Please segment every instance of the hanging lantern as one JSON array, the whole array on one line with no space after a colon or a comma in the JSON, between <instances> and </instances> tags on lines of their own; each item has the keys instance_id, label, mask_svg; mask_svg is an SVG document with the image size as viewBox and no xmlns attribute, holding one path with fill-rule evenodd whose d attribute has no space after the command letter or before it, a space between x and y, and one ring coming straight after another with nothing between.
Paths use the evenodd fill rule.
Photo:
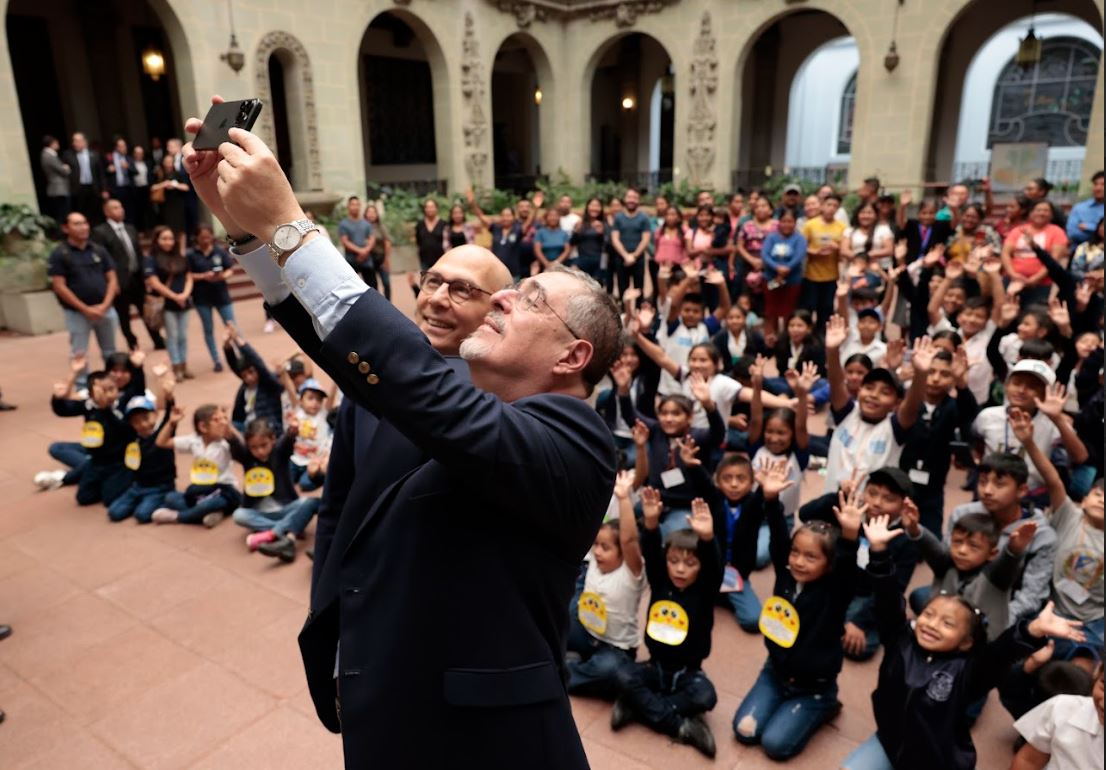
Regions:
<instances>
[{"instance_id":1,"label":"hanging lantern","mask_svg":"<svg viewBox=\"0 0 1106 770\"><path fill-rule=\"evenodd\" d=\"M543 97L543 93L539 86L534 92L534 97L533 95L535 105L541 105Z\"/></svg>"},{"instance_id":2,"label":"hanging lantern","mask_svg":"<svg viewBox=\"0 0 1106 770\"><path fill-rule=\"evenodd\" d=\"M1031 69L1039 63L1041 58L1041 40L1037 38L1033 27L1031 26L1025 38L1021 40L1015 57L1015 63L1023 69Z\"/></svg>"},{"instance_id":3,"label":"hanging lantern","mask_svg":"<svg viewBox=\"0 0 1106 770\"><path fill-rule=\"evenodd\" d=\"M141 58L143 70L153 81L157 81L166 71L164 54L153 45L149 45L143 52Z\"/></svg>"}]
</instances>

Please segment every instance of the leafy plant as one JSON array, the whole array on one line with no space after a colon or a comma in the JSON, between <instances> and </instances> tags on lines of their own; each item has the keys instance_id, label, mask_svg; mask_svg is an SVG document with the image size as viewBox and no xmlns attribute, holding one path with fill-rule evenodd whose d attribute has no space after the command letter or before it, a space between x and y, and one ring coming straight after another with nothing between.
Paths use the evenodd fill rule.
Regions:
<instances>
[{"instance_id":1,"label":"leafy plant","mask_svg":"<svg viewBox=\"0 0 1106 770\"><path fill-rule=\"evenodd\" d=\"M0 207L0 235L17 235L25 239L45 238L48 232L56 228L55 220L39 213L26 204L18 204L2 203Z\"/></svg>"}]
</instances>

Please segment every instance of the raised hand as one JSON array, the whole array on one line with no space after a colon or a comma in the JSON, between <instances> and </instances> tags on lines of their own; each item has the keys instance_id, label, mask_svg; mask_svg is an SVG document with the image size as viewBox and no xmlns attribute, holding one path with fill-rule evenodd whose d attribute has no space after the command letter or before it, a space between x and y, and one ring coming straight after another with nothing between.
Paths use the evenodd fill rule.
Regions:
<instances>
[{"instance_id":1,"label":"raised hand","mask_svg":"<svg viewBox=\"0 0 1106 770\"><path fill-rule=\"evenodd\" d=\"M639 307L637 314L637 319L640 333L644 334L648 332L651 328L656 315L656 309L651 305L646 304Z\"/></svg>"},{"instance_id":2,"label":"raised hand","mask_svg":"<svg viewBox=\"0 0 1106 770\"><path fill-rule=\"evenodd\" d=\"M1083 625L1081 622L1059 617L1054 612L1054 603L1049 601L1039 615L1030 622L1027 629L1030 635L1037 638L1050 637L1066 639L1077 642L1085 642L1085 636L1081 629Z\"/></svg>"},{"instance_id":3,"label":"raised hand","mask_svg":"<svg viewBox=\"0 0 1106 770\"><path fill-rule=\"evenodd\" d=\"M964 264L963 268L965 272L974 276L978 273L982 266L984 248L973 248L969 254Z\"/></svg>"},{"instance_id":4,"label":"raised hand","mask_svg":"<svg viewBox=\"0 0 1106 770\"><path fill-rule=\"evenodd\" d=\"M628 499L633 487L634 477L634 472L630 470L621 470L616 477L613 492L615 497L621 500Z\"/></svg>"},{"instance_id":5,"label":"raised hand","mask_svg":"<svg viewBox=\"0 0 1106 770\"><path fill-rule=\"evenodd\" d=\"M714 265L710 265L707 270L705 275L704 282L713 285L722 285L725 281L724 275Z\"/></svg>"},{"instance_id":6,"label":"raised hand","mask_svg":"<svg viewBox=\"0 0 1106 770\"><path fill-rule=\"evenodd\" d=\"M914 501L909 497L905 497L902 510L900 516L900 520L904 529L910 537L915 538L919 537L921 533L920 522L920 513L918 508Z\"/></svg>"},{"instance_id":7,"label":"raised hand","mask_svg":"<svg viewBox=\"0 0 1106 770\"><path fill-rule=\"evenodd\" d=\"M1008 296L1015 296L1021 292L1025 288L1026 284L1024 280L1018 279L1012 279L1008 284L1006 288L1006 292Z\"/></svg>"},{"instance_id":8,"label":"raised hand","mask_svg":"<svg viewBox=\"0 0 1106 770\"><path fill-rule=\"evenodd\" d=\"M1000 321L1002 326L1007 326L1012 323L1017 317L1020 311L1020 302L1016 294L1008 294L1001 307L1000 316Z\"/></svg>"},{"instance_id":9,"label":"raised hand","mask_svg":"<svg viewBox=\"0 0 1106 770\"><path fill-rule=\"evenodd\" d=\"M835 298L843 298L849 296L850 284L847 275L838 279L835 291ZM850 265L850 272L852 269Z\"/></svg>"},{"instance_id":10,"label":"raised hand","mask_svg":"<svg viewBox=\"0 0 1106 770\"><path fill-rule=\"evenodd\" d=\"M676 444L678 448L680 459L685 467L697 467L702 465L702 460L698 458L699 448L692 436L688 435L682 438L676 440Z\"/></svg>"},{"instance_id":11,"label":"raised hand","mask_svg":"<svg viewBox=\"0 0 1106 770\"><path fill-rule=\"evenodd\" d=\"M182 406L175 404L170 411L169 422L174 425L180 424L184 417L184 410Z\"/></svg>"},{"instance_id":12,"label":"raised hand","mask_svg":"<svg viewBox=\"0 0 1106 770\"><path fill-rule=\"evenodd\" d=\"M1048 315L1050 319L1057 328L1062 331L1066 329L1070 332L1071 320L1067 302L1064 302L1054 297L1049 300L1048 307Z\"/></svg>"},{"instance_id":13,"label":"raised hand","mask_svg":"<svg viewBox=\"0 0 1106 770\"><path fill-rule=\"evenodd\" d=\"M631 429L633 442L640 452L647 444L650 432L649 428L642 420L637 419Z\"/></svg>"},{"instance_id":14,"label":"raised hand","mask_svg":"<svg viewBox=\"0 0 1106 770\"><path fill-rule=\"evenodd\" d=\"M1076 287L1075 294L1077 312L1084 312L1094 294L1093 289L1089 282L1084 280Z\"/></svg>"},{"instance_id":15,"label":"raised hand","mask_svg":"<svg viewBox=\"0 0 1106 770\"><path fill-rule=\"evenodd\" d=\"M924 336L915 340L913 350L911 362L915 378L924 375L928 372L934 357L939 350L928 336Z\"/></svg>"},{"instance_id":16,"label":"raised hand","mask_svg":"<svg viewBox=\"0 0 1106 770\"><path fill-rule=\"evenodd\" d=\"M656 528L663 510L663 506L659 491L652 487L644 487L641 491L642 509L644 522L647 529L654 529Z\"/></svg>"},{"instance_id":17,"label":"raised hand","mask_svg":"<svg viewBox=\"0 0 1106 770\"><path fill-rule=\"evenodd\" d=\"M847 337L847 325L844 317L834 314L828 321L825 333L825 345L826 349L839 349Z\"/></svg>"},{"instance_id":18,"label":"raised hand","mask_svg":"<svg viewBox=\"0 0 1106 770\"><path fill-rule=\"evenodd\" d=\"M1000 275L1003 271L1003 267L1000 256L994 253L993 249L988 249L983 256L983 272L996 276Z\"/></svg>"},{"instance_id":19,"label":"raised hand","mask_svg":"<svg viewBox=\"0 0 1106 770\"><path fill-rule=\"evenodd\" d=\"M912 192L909 190L903 190L899 195L899 205L903 207L909 206L913 201Z\"/></svg>"},{"instance_id":20,"label":"raised hand","mask_svg":"<svg viewBox=\"0 0 1106 770\"><path fill-rule=\"evenodd\" d=\"M134 368L141 369L146 358L146 354L142 350L136 349L129 354L129 361Z\"/></svg>"},{"instance_id":21,"label":"raised hand","mask_svg":"<svg viewBox=\"0 0 1106 770\"><path fill-rule=\"evenodd\" d=\"M753 363L749 367L749 374L751 386L755 389L760 389L763 385L763 376L764 368L767 363L767 359L762 355L758 353L755 358Z\"/></svg>"},{"instance_id":22,"label":"raised hand","mask_svg":"<svg viewBox=\"0 0 1106 770\"><path fill-rule=\"evenodd\" d=\"M896 264L902 264L904 263L909 252L909 248L906 239L901 239L896 242L894 249L894 257Z\"/></svg>"},{"instance_id":23,"label":"raised hand","mask_svg":"<svg viewBox=\"0 0 1106 770\"><path fill-rule=\"evenodd\" d=\"M1027 658L1023 665L1023 669L1026 674L1031 674L1040 668L1051 660L1055 651L1055 640L1049 639L1045 645L1036 651Z\"/></svg>"},{"instance_id":24,"label":"raised hand","mask_svg":"<svg viewBox=\"0 0 1106 770\"><path fill-rule=\"evenodd\" d=\"M963 345L959 345L954 352L951 367L951 372L956 382L958 387L961 387L960 383L964 383L970 366L967 352Z\"/></svg>"},{"instance_id":25,"label":"raised hand","mask_svg":"<svg viewBox=\"0 0 1106 770\"><path fill-rule=\"evenodd\" d=\"M1048 387L1046 391L1046 396L1044 400L1033 398L1038 409L1052 420L1055 421L1061 418L1063 413L1063 407L1066 401L1066 387L1058 382Z\"/></svg>"},{"instance_id":26,"label":"raised hand","mask_svg":"<svg viewBox=\"0 0 1106 770\"><path fill-rule=\"evenodd\" d=\"M949 280L956 280L964 276L964 268L963 264L956 260L952 260L945 267L945 277Z\"/></svg>"},{"instance_id":27,"label":"raised hand","mask_svg":"<svg viewBox=\"0 0 1106 770\"><path fill-rule=\"evenodd\" d=\"M803 365L797 381L797 385L794 389L796 393L809 393L811 389L818 380L820 376L817 364L811 361L805 361Z\"/></svg>"},{"instance_id":28,"label":"raised hand","mask_svg":"<svg viewBox=\"0 0 1106 770\"><path fill-rule=\"evenodd\" d=\"M1008 410L1007 417L1009 426L1011 431L1018 440L1024 445L1029 442L1033 441L1034 428L1031 416L1025 411L1016 407L1012 407Z\"/></svg>"},{"instance_id":29,"label":"raised hand","mask_svg":"<svg viewBox=\"0 0 1106 770\"><path fill-rule=\"evenodd\" d=\"M799 373L793 369L789 369L784 372L784 378L792 392L798 392L798 387Z\"/></svg>"},{"instance_id":30,"label":"raised hand","mask_svg":"<svg viewBox=\"0 0 1106 770\"><path fill-rule=\"evenodd\" d=\"M842 529L842 537L849 540L857 539L868 505L861 502L862 497L859 491L859 485L855 485L847 497L843 490L839 491L839 505L833 508L836 517Z\"/></svg>"},{"instance_id":31,"label":"raised hand","mask_svg":"<svg viewBox=\"0 0 1106 770\"><path fill-rule=\"evenodd\" d=\"M686 517L690 528L698 537L701 541L709 541L713 539L713 518L708 504L701 498L695 498L691 504L692 513Z\"/></svg>"},{"instance_id":32,"label":"raised hand","mask_svg":"<svg viewBox=\"0 0 1106 770\"><path fill-rule=\"evenodd\" d=\"M64 399L70 394L71 388L69 382L55 382L52 387L53 389L53 397L59 399Z\"/></svg>"},{"instance_id":33,"label":"raised hand","mask_svg":"<svg viewBox=\"0 0 1106 770\"><path fill-rule=\"evenodd\" d=\"M794 481L789 478L789 460L785 458L780 460L767 462L761 468L754 470L754 477L760 488L765 500L777 499L781 492L794 485Z\"/></svg>"},{"instance_id":34,"label":"raised hand","mask_svg":"<svg viewBox=\"0 0 1106 770\"><path fill-rule=\"evenodd\" d=\"M688 381L693 397L705 406L711 402L710 384L708 380L700 374L696 372L691 374Z\"/></svg>"},{"instance_id":35,"label":"raised hand","mask_svg":"<svg viewBox=\"0 0 1106 770\"><path fill-rule=\"evenodd\" d=\"M1007 545L1012 553L1019 556L1023 554L1029 546L1037 533L1037 523L1033 521L1026 521L1019 526L1012 532L1008 538Z\"/></svg>"},{"instance_id":36,"label":"raised hand","mask_svg":"<svg viewBox=\"0 0 1106 770\"><path fill-rule=\"evenodd\" d=\"M897 537L903 534L903 529L889 529L890 516L886 515L879 515L868 521L863 523L863 530L869 542L871 552L881 552L887 549L888 544Z\"/></svg>"},{"instance_id":37,"label":"raised hand","mask_svg":"<svg viewBox=\"0 0 1106 770\"><path fill-rule=\"evenodd\" d=\"M634 286L626 290L621 296L623 303L632 303L641 297L642 291Z\"/></svg>"}]
</instances>

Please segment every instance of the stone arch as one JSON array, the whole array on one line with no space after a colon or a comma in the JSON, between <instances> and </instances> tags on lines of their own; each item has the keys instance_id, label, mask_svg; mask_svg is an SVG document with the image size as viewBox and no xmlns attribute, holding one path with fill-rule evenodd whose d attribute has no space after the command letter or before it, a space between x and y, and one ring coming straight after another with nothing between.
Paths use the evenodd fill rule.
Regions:
<instances>
[{"instance_id":1,"label":"stone arch","mask_svg":"<svg viewBox=\"0 0 1106 770\"><path fill-rule=\"evenodd\" d=\"M272 106L273 96L269 73L270 56L276 56L284 69L284 81L288 106L287 115L292 157L299 159L301 166L294 169L292 180L293 187L298 190L322 190L322 181L313 75L309 56L301 41L290 33L275 29L262 37L255 51L255 63L256 93L268 108ZM263 109L256 130L259 136L270 146L276 146L276 129L273 109Z\"/></svg>"},{"instance_id":2,"label":"stone arch","mask_svg":"<svg viewBox=\"0 0 1106 770\"><path fill-rule=\"evenodd\" d=\"M538 169L547 173L551 168L550 161L554 156L553 141L556 134L555 111L552 107L558 103L558 86L554 69L542 44L530 32L515 30L503 36L492 50L490 89L493 120L492 148L493 152L493 168L500 168L502 159L498 158L495 143L495 118L498 106L502 106L496 98L496 63L506 45L513 44L525 52L534 75L535 87L541 91L541 101L536 105L538 163L532 164L536 174ZM530 181L524 178L531 172L526 171L518 182L524 185Z\"/></svg>"}]
</instances>

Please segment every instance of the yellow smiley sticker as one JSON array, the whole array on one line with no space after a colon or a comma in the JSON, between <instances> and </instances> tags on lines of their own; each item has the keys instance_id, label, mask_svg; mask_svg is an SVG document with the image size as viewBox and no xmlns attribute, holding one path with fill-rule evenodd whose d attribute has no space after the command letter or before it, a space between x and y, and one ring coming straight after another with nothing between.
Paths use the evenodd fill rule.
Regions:
<instances>
[{"instance_id":1,"label":"yellow smiley sticker","mask_svg":"<svg viewBox=\"0 0 1106 770\"><path fill-rule=\"evenodd\" d=\"M137 441L132 441L127 446L125 450L124 461L125 467L133 471L139 470L141 463L141 453L139 445Z\"/></svg>"},{"instance_id":2,"label":"yellow smiley sticker","mask_svg":"<svg viewBox=\"0 0 1106 770\"><path fill-rule=\"evenodd\" d=\"M102 447L104 443L104 427L101 423L94 421L86 421L83 425L81 435L81 446L87 449L93 449Z\"/></svg>"},{"instance_id":3,"label":"yellow smiley sticker","mask_svg":"<svg viewBox=\"0 0 1106 770\"><path fill-rule=\"evenodd\" d=\"M799 631L799 616L793 605L786 599L776 596L772 596L767 599L763 606L758 625L760 631L768 639L783 648L790 648L795 644Z\"/></svg>"},{"instance_id":4,"label":"yellow smiley sticker","mask_svg":"<svg viewBox=\"0 0 1106 770\"><path fill-rule=\"evenodd\" d=\"M662 600L653 603L650 607L647 620L646 633L653 640L666 645L677 646L683 643L687 637L689 629L689 621L686 611L678 603L668 600Z\"/></svg>"},{"instance_id":5,"label":"yellow smiley sticker","mask_svg":"<svg viewBox=\"0 0 1106 770\"><path fill-rule=\"evenodd\" d=\"M244 476L244 489L247 496L257 498L262 498L267 497L273 494L275 490L275 480L273 472L269 468L263 467L256 467L247 471Z\"/></svg>"},{"instance_id":6,"label":"yellow smiley sticker","mask_svg":"<svg viewBox=\"0 0 1106 770\"><path fill-rule=\"evenodd\" d=\"M594 634L601 635L605 634L607 627L607 612L604 600L600 595L594 592L583 592L579 600L578 609L578 619L583 626Z\"/></svg>"},{"instance_id":7,"label":"yellow smiley sticker","mask_svg":"<svg viewBox=\"0 0 1106 770\"><path fill-rule=\"evenodd\" d=\"M219 470L217 465L211 460L204 458L195 458L191 467L190 480L193 485L212 485L216 484L219 476Z\"/></svg>"},{"instance_id":8,"label":"yellow smiley sticker","mask_svg":"<svg viewBox=\"0 0 1106 770\"><path fill-rule=\"evenodd\" d=\"M298 436L303 439L308 440L314 439L318 433L315 421L309 418L304 418L300 423L298 430Z\"/></svg>"}]
</instances>

